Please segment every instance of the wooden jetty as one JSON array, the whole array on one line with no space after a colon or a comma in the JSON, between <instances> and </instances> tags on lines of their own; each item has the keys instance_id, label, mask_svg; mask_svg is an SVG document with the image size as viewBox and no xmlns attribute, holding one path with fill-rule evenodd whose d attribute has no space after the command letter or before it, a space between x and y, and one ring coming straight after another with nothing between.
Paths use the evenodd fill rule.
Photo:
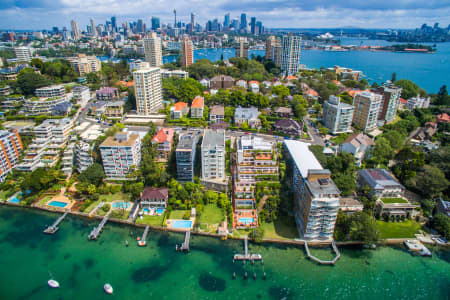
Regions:
<instances>
[{"instance_id":1,"label":"wooden jetty","mask_svg":"<svg viewBox=\"0 0 450 300\"><path fill-rule=\"evenodd\" d=\"M316 257L312 255L311 255L307 242L304 243L308 258L320 264L333 265L335 264L340 257L340 253L336 245L334 239L331 244L332 248L336 254L335 258L332 260L321 260Z\"/></svg>"},{"instance_id":2,"label":"wooden jetty","mask_svg":"<svg viewBox=\"0 0 450 300\"><path fill-rule=\"evenodd\" d=\"M56 233L59 229L58 225L60 224L70 211L71 210L67 210L64 214L59 217L54 223L46 228L43 232L47 234L52 234Z\"/></svg>"},{"instance_id":3,"label":"wooden jetty","mask_svg":"<svg viewBox=\"0 0 450 300\"><path fill-rule=\"evenodd\" d=\"M190 231L186 231L185 235L185 239L180 248L180 251L185 251L189 252L189 248L190 238L191 231L189 230Z\"/></svg>"},{"instance_id":4,"label":"wooden jetty","mask_svg":"<svg viewBox=\"0 0 450 300\"><path fill-rule=\"evenodd\" d=\"M248 261L262 260L262 255L260 254L249 254L248 251L248 240L247 236L245 236L244 241L244 254L236 254L233 256L233 260L250 260Z\"/></svg>"},{"instance_id":5,"label":"wooden jetty","mask_svg":"<svg viewBox=\"0 0 450 300\"><path fill-rule=\"evenodd\" d=\"M144 232L141 238L139 239L138 237L138 246L146 246L146 239L150 228L148 224L145 228Z\"/></svg>"},{"instance_id":6,"label":"wooden jetty","mask_svg":"<svg viewBox=\"0 0 450 300\"><path fill-rule=\"evenodd\" d=\"M97 240L97 239L101 232L104 226L108 220L109 216L109 212L102 220L98 226L93 228L93 229L89 235L88 238L90 240Z\"/></svg>"}]
</instances>

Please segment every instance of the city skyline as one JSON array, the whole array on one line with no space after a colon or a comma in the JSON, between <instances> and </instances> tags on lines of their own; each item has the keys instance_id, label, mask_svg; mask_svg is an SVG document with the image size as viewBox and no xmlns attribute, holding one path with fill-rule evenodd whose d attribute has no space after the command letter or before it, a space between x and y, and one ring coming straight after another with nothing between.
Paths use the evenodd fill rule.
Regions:
<instances>
[{"instance_id":1,"label":"city skyline","mask_svg":"<svg viewBox=\"0 0 450 300\"><path fill-rule=\"evenodd\" d=\"M0 23L0 29L28 30L36 30L49 29L54 26L63 27L70 27L70 19L76 19L82 29L89 24L91 18L97 23L102 23L113 15L117 16L117 24L141 18L146 24L151 24L151 16L159 17L162 23L173 23L173 9L177 9L177 20L186 23L190 22L191 12L196 15L196 23L205 24L207 20L218 18L222 23L226 14L230 14L231 19L239 18L241 13L246 13L248 23L253 15L269 28L335 28L348 27L371 28L397 28L402 29L419 27L423 23L431 24L438 22L445 27L450 23L450 1L412 1L403 0L393 3L385 1L366 1L362 3L355 1L335 1L331 4L320 1L295 1L287 0L265 1L250 1L246 0L238 2L224 1L212 3L201 0L188 3L180 1L172 2L169 8L164 1L154 1L150 7L147 1L110 0L98 1L61 0L55 1L44 0L28 1L21 1L5 0L0 5L0 12L2 16ZM18 19L27 20L21 24L17 24Z\"/></svg>"}]
</instances>

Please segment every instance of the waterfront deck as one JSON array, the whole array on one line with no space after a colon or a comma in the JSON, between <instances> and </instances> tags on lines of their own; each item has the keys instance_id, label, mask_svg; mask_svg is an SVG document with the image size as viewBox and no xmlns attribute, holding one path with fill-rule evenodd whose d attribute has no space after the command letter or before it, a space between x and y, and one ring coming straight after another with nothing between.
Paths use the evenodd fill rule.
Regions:
<instances>
[{"instance_id":1,"label":"waterfront deck","mask_svg":"<svg viewBox=\"0 0 450 300\"><path fill-rule=\"evenodd\" d=\"M190 239L191 231L189 230L190 231L186 231L185 235L185 239L180 248L180 251L185 251L189 252L190 248L189 249L190 243Z\"/></svg>"},{"instance_id":2,"label":"waterfront deck","mask_svg":"<svg viewBox=\"0 0 450 300\"><path fill-rule=\"evenodd\" d=\"M58 225L61 223L70 211L71 210L67 210L64 214L57 219L54 223L46 228L43 232L47 234L52 234L56 233L59 229Z\"/></svg>"},{"instance_id":3,"label":"waterfront deck","mask_svg":"<svg viewBox=\"0 0 450 300\"><path fill-rule=\"evenodd\" d=\"M340 253L336 245L334 240L333 240L331 245L336 255L334 259L332 260L321 260L311 254L309 249L308 244L306 241L304 243L308 258L320 264L329 265L334 265L340 257Z\"/></svg>"},{"instance_id":4,"label":"waterfront deck","mask_svg":"<svg viewBox=\"0 0 450 300\"><path fill-rule=\"evenodd\" d=\"M97 240L99 235L101 233L104 226L108 220L109 218L109 214L111 213L108 213L102 220L98 226L93 228L93 229L89 235L88 238L90 240Z\"/></svg>"},{"instance_id":5,"label":"waterfront deck","mask_svg":"<svg viewBox=\"0 0 450 300\"><path fill-rule=\"evenodd\" d=\"M138 242L138 246L146 246L146 240L150 227L148 224L145 228L144 232L142 236Z\"/></svg>"},{"instance_id":6,"label":"waterfront deck","mask_svg":"<svg viewBox=\"0 0 450 300\"><path fill-rule=\"evenodd\" d=\"M262 255L260 254L249 254L248 251L248 240L247 236L245 236L244 241L244 254L235 254L233 257L233 261L240 260L250 260L248 261L262 260Z\"/></svg>"}]
</instances>

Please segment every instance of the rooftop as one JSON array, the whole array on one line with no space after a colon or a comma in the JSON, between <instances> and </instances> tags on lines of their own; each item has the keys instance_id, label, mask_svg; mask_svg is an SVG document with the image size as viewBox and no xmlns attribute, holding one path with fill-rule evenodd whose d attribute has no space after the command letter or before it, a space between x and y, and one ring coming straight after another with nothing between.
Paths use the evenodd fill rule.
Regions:
<instances>
[{"instance_id":1,"label":"rooftop","mask_svg":"<svg viewBox=\"0 0 450 300\"><path fill-rule=\"evenodd\" d=\"M106 139L100 146L101 147L122 147L131 146L139 139L139 135L135 134L128 134L123 132L117 134L113 137L111 136Z\"/></svg>"},{"instance_id":2,"label":"rooftop","mask_svg":"<svg viewBox=\"0 0 450 300\"><path fill-rule=\"evenodd\" d=\"M303 178L307 178L309 170L321 170L323 169L319 162L312 152L308 149L310 144L298 141L292 140L285 140L284 143L290 154L293 160L300 172Z\"/></svg>"},{"instance_id":3,"label":"rooftop","mask_svg":"<svg viewBox=\"0 0 450 300\"><path fill-rule=\"evenodd\" d=\"M393 177L389 172L384 169L363 169L358 171L360 177L361 175L370 186L371 188L376 189L384 189L385 186L397 186L403 188L403 186L395 179Z\"/></svg>"},{"instance_id":4,"label":"rooftop","mask_svg":"<svg viewBox=\"0 0 450 300\"><path fill-rule=\"evenodd\" d=\"M143 191L141 197L141 199L167 199L168 197L168 188L147 187L146 187Z\"/></svg>"},{"instance_id":5,"label":"rooftop","mask_svg":"<svg viewBox=\"0 0 450 300\"><path fill-rule=\"evenodd\" d=\"M198 96L192 101L191 108L203 108L204 106L204 98L199 96Z\"/></svg>"},{"instance_id":6,"label":"rooftop","mask_svg":"<svg viewBox=\"0 0 450 300\"><path fill-rule=\"evenodd\" d=\"M189 132L180 135L179 140L177 147L177 151L182 150L192 150L193 146L193 144L196 144L198 140L199 133L197 132Z\"/></svg>"},{"instance_id":7,"label":"rooftop","mask_svg":"<svg viewBox=\"0 0 450 300\"><path fill-rule=\"evenodd\" d=\"M224 106L222 105L215 105L210 108L210 114L215 115L224 115Z\"/></svg>"},{"instance_id":8,"label":"rooftop","mask_svg":"<svg viewBox=\"0 0 450 300\"><path fill-rule=\"evenodd\" d=\"M220 146L224 147L225 145L225 131L223 130L205 130L204 137L203 136L202 146Z\"/></svg>"}]
</instances>

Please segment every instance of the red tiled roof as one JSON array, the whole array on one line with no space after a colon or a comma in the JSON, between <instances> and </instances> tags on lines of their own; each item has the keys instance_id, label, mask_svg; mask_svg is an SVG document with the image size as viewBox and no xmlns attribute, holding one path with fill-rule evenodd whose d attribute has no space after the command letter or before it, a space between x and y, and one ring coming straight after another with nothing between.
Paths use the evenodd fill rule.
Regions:
<instances>
[{"instance_id":1,"label":"red tiled roof","mask_svg":"<svg viewBox=\"0 0 450 300\"><path fill-rule=\"evenodd\" d=\"M446 123L450 122L450 117L447 113L443 113L443 114L438 115L436 119L437 119L437 122L442 122Z\"/></svg>"},{"instance_id":2,"label":"red tiled roof","mask_svg":"<svg viewBox=\"0 0 450 300\"><path fill-rule=\"evenodd\" d=\"M146 187L143 192L141 198L142 199L167 199L168 197L168 188L162 188L150 187Z\"/></svg>"},{"instance_id":3,"label":"red tiled roof","mask_svg":"<svg viewBox=\"0 0 450 300\"><path fill-rule=\"evenodd\" d=\"M203 108L204 106L204 98L202 97L197 96L193 101L191 107L192 108Z\"/></svg>"},{"instance_id":4,"label":"red tiled roof","mask_svg":"<svg viewBox=\"0 0 450 300\"><path fill-rule=\"evenodd\" d=\"M160 129L157 133L152 139L152 143L154 140L155 142L162 143L166 141L168 137L164 130L165 129Z\"/></svg>"},{"instance_id":5,"label":"red tiled roof","mask_svg":"<svg viewBox=\"0 0 450 300\"><path fill-rule=\"evenodd\" d=\"M178 102L174 104L175 111L180 111L184 108L187 107L187 103L183 102Z\"/></svg>"},{"instance_id":6,"label":"red tiled roof","mask_svg":"<svg viewBox=\"0 0 450 300\"><path fill-rule=\"evenodd\" d=\"M294 80L298 79L296 76L290 75L285 78L288 80Z\"/></svg>"},{"instance_id":7,"label":"red tiled roof","mask_svg":"<svg viewBox=\"0 0 450 300\"><path fill-rule=\"evenodd\" d=\"M404 104L408 103L406 102L408 101L402 98L400 98L400 102Z\"/></svg>"}]
</instances>

